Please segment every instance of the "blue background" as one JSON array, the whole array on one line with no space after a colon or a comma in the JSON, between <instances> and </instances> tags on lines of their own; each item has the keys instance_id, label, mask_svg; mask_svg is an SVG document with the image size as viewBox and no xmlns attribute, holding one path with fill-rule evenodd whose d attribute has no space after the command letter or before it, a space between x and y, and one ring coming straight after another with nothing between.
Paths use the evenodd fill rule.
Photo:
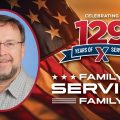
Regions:
<instances>
[{"instance_id":1,"label":"blue background","mask_svg":"<svg viewBox=\"0 0 120 120\"><path fill-rule=\"evenodd\" d=\"M13 13L6 11L0 11L1 16L2 15L5 15L10 16L16 19L22 24L25 29L25 55L22 61L22 65L25 70L27 74L33 78L35 78L37 74L38 66L38 52L36 42L34 37L29 27L28 26L20 17Z\"/></svg>"}]
</instances>

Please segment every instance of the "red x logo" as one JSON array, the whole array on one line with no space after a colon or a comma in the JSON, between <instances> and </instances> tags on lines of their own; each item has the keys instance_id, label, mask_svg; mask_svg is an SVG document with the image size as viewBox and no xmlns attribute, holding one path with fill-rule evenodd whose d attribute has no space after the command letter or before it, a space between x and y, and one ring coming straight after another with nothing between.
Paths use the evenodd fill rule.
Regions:
<instances>
[{"instance_id":1,"label":"red x logo","mask_svg":"<svg viewBox=\"0 0 120 120\"><path fill-rule=\"evenodd\" d=\"M99 53L96 59L95 58L95 62L100 62L102 59L104 62L108 62L109 61L106 55L105 56L106 51L107 53L108 47L104 47L103 49L99 47L96 47L97 52Z\"/></svg>"}]
</instances>

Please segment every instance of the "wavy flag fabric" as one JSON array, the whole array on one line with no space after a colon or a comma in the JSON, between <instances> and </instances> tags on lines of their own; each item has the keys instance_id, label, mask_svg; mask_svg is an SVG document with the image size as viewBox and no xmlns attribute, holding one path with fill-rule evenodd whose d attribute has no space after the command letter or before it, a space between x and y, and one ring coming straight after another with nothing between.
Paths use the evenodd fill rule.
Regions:
<instances>
[{"instance_id":1,"label":"wavy flag fabric","mask_svg":"<svg viewBox=\"0 0 120 120\"><path fill-rule=\"evenodd\" d=\"M52 104L52 98L61 97L72 97L67 94L63 95L53 95L51 92L51 84L57 81L52 79L52 75L56 74L59 78L58 81L62 83L63 82L60 76L64 74L68 76L65 82L68 83L76 83L87 82L86 79L83 81L79 81L79 74L83 72L96 74L97 73L101 74L106 73L111 73L114 77L114 73L119 71L120 64L119 63L119 58L113 57L109 57L110 61L109 65L104 64L106 63L100 62L99 64L94 62L94 57L87 57L77 61L60 64L59 62L62 60L63 56L60 52L61 50L70 49L74 45L78 45L78 32L74 26L74 22L79 20L79 18L76 14L72 9L66 2L65 0L0 0L0 9L7 9L12 10L18 13L26 19L32 27L34 31L38 41L39 45L41 58L39 72L37 79L37 82L33 89L31 94L28 99L23 102L20 106L15 109L8 112L0 113L0 120L25 120L23 119L32 120L89 120L114 120L112 119L118 120L120 119L120 105L91 105L93 104L88 105L84 104L80 105L56 105ZM100 97L98 98L108 97L115 98L116 96L112 91L107 95L102 94L104 93L99 92L96 96L89 91L86 95L80 94L82 95L73 95L73 97L82 97L93 98ZM73 73L78 77L74 80L71 80L70 77ZM105 81L106 82L100 81L105 87L110 83ZM88 81L91 83L93 81ZM119 94L118 96L120 98ZM112 114L112 118L111 117Z\"/></svg>"}]
</instances>

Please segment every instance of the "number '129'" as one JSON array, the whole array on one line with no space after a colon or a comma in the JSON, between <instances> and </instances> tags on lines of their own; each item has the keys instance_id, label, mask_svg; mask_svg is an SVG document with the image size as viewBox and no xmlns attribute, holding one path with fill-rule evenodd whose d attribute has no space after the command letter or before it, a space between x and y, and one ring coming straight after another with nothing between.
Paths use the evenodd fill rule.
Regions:
<instances>
[{"instance_id":1,"label":"number '129'","mask_svg":"<svg viewBox=\"0 0 120 120\"><path fill-rule=\"evenodd\" d=\"M118 27L120 28L120 22L119 20L113 21L112 21L108 24L107 25L104 21L98 20L93 21L89 23L88 22L87 20L82 20L84 21L79 21L75 22L75 27L76 29L79 28L79 38L80 44L94 44L98 43L102 44L103 42L103 44L107 43L114 44L120 44L120 30L116 30L117 26ZM89 37L88 36L88 28L92 30L97 29L95 28L99 28L99 30L93 35ZM107 33L110 35L110 39L109 40L105 38L101 38Z\"/></svg>"}]
</instances>

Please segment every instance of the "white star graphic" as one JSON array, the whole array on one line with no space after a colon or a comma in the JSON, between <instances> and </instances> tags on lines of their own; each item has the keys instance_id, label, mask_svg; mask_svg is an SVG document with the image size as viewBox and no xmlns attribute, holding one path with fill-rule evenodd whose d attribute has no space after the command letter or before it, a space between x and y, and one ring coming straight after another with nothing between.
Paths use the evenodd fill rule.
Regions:
<instances>
[{"instance_id":1,"label":"white star graphic","mask_svg":"<svg viewBox=\"0 0 120 120\"><path fill-rule=\"evenodd\" d=\"M73 74L71 77L72 80L75 80L76 76Z\"/></svg>"},{"instance_id":2,"label":"white star graphic","mask_svg":"<svg viewBox=\"0 0 120 120\"><path fill-rule=\"evenodd\" d=\"M55 29L51 26L50 25L50 30L44 31L50 34L51 36L51 40L53 40L55 36L56 37L60 37L59 33L59 29Z\"/></svg>"},{"instance_id":3,"label":"white star graphic","mask_svg":"<svg viewBox=\"0 0 120 120\"><path fill-rule=\"evenodd\" d=\"M62 77L61 75L63 81L63 79L66 80L67 76L66 75L62 75Z\"/></svg>"},{"instance_id":4,"label":"white star graphic","mask_svg":"<svg viewBox=\"0 0 120 120\"><path fill-rule=\"evenodd\" d=\"M55 74L52 76L53 80L56 80L58 76L56 76Z\"/></svg>"},{"instance_id":5,"label":"white star graphic","mask_svg":"<svg viewBox=\"0 0 120 120\"><path fill-rule=\"evenodd\" d=\"M54 16L54 18L56 18L59 22L59 24L65 23L68 24L67 19L66 21L66 16L61 15L58 11L58 16Z\"/></svg>"}]
</instances>

